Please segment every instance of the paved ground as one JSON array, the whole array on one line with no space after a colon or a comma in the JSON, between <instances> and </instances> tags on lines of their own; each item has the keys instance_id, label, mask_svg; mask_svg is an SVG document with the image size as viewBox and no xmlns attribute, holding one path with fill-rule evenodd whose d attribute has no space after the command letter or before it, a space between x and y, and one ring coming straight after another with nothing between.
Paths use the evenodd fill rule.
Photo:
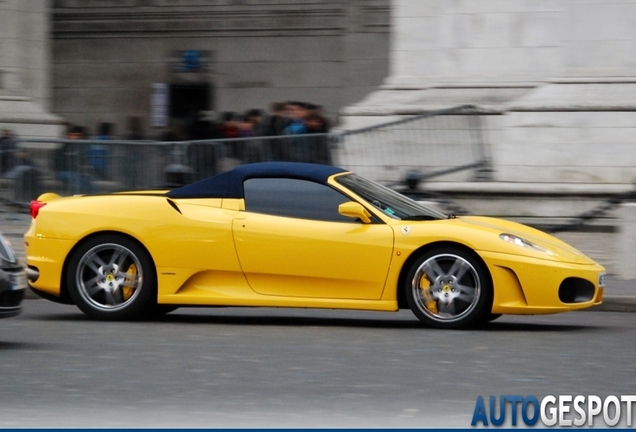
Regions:
<instances>
[{"instance_id":1,"label":"paved ground","mask_svg":"<svg viewBox=\"0 0 636 432\"><path fill-rule=\"evenodd\" d=\"M615 311L636 311L636 281L621 281L616 278L616 264L614 260L616 243L615 239L616 233L590 232L564 232L556 236L574 246L607 268L608 272L608 279L604 304L600 309ZM24 210L19 210L0 204L0 230L10 241L19 257L24 258L23 234L27 231L31 220L30 215ZM29 298L35 298L35 295L30 295Z\"/></svg>"},{"instance_id":2,"label":"paved ground","mask_svg":"<svg viewBox=\"0 0 636 432\"><path fill-rule=\"evenodd\" d=\"M493 395L601 395L633 394L636 370L634 338L636 333L633 314L604 312L576 312L545 316L505 316L479 329L467 331L445 331L423 328L409 310L398 313L264 308L182 308L155 322L100 322L87 319L77 308L40 300L30 300L19 317L1 321L0 361L0 428L134 428L355 427L371 428L470 427L477 397ZM601 415L594 425L603 426Z\"/></svg>"}]
</instances>

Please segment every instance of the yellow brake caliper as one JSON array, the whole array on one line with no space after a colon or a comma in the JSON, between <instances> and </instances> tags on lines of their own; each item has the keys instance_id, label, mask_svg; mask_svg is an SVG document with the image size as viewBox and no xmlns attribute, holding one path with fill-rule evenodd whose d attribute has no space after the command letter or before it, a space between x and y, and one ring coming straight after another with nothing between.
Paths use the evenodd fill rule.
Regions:
<instances>
[{"instance_id":1,"label":"yellow brake caliper","mask_svg":"<svg viewBox=\"0 0 636 432\"><path fill-rule=\"evenodd\" d=\"M430 282L425 274L420 280L419 287L422 291L422 296L425 301L425 305L427 309L436 314L438 313L437 305L437 301L431 297L429 292L430 286Z\"/></svg>"},{"instance_id":2,"label":"yellow brake caliper","mask_svg":"<svg viewBox=\"0 0 636 432\"><path fill-rule=\"evenodd\" d=\"M136 281L137 273L137 268L135 264L131 264L126 273L124 285L122 292L122 295L125 301L131 297L134 292L134 286Z\"/></svg>"}]
</instances>

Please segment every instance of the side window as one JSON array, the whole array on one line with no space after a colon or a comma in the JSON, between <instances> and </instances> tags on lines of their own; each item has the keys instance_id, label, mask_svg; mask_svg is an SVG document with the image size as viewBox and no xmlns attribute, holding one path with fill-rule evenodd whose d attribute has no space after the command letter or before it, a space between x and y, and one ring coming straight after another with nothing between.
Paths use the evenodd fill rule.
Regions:
<instances>
[{"instance_id":1,"label":"side window","mask_svg":"<svg viewBox=\"0 0 636 432\"><path fill-rule=\"evenodd\" d=\"M339 192L327 186L309 181L283 178L256 178L245 180L244 185L244 191L246 210L250 212L261 213L272 215L305 219L340 222L355 222L352 218L345 217L338 213L338 205L351 200Z\"/></svg>"}]
</instances>

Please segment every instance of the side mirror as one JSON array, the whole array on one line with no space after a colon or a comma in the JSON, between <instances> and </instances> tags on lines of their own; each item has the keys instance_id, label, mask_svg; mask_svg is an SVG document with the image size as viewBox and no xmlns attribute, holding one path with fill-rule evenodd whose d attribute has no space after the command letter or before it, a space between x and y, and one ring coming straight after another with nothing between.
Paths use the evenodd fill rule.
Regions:
<instances>
[{"instance_id":1,"label":"side mirror","mask_svg":"<svg viewBox=\"0 0 636 432\"><path fill-rule=\"evenodd\" d=\"M340 204L338 208L339 214L348 217L356 219L360 219L363 223L367 224L371 222L371 214L360 204L356 202L351 201Z\"/></svg>"}]
</instances>

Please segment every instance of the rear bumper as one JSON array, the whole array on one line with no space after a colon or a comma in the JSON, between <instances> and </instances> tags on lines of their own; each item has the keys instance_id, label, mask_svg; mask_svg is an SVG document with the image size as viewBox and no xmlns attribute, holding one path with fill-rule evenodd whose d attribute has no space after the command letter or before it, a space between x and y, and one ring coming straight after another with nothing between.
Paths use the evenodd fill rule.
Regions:
<instances>
[{"instance_id":1,"label":"rear bumper","mask_svg":"<svg viewBox=\"0 0 636 432\"><path fill-rule=\"evenodd\" d=\"M74 242L63 240L47 238L40 238L30 234L30 230L25 236L25 240L27 245L25 249L27 267L33 272L38 272L37 278L31 278L29 284L33 290L45 293L49 295L59 297L61 294L61 283L63 263L66 257L74 244Z\"/></svg>"}]
</instances>

